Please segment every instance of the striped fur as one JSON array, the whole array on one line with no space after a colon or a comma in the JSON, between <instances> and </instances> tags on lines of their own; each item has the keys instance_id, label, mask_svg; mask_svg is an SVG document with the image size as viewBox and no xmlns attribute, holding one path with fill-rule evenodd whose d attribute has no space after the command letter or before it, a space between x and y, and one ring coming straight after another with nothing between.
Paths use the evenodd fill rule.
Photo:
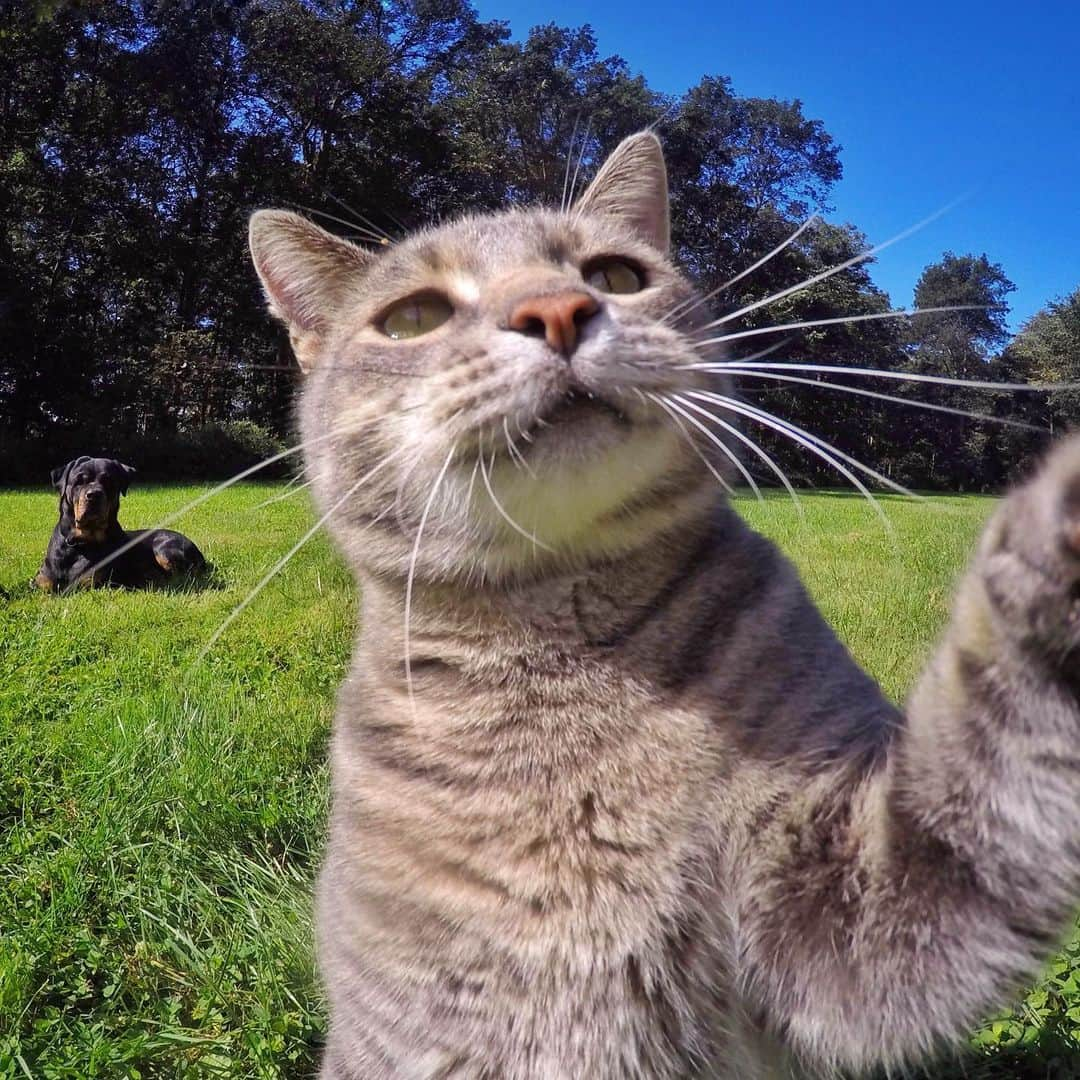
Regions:
<instances>
[{"instance_id":1,"label":"striped fur","mask_svg":"<svg viewBox=\"0 0 1080 1080\"><path fill-rule=\"evenodd\" d=\"M363 591L363 617L352 669L340 693L332 750L333 812L318 901L321 967L332 1010L323 1077L545 1080L699 1077L790 1080L915 1061L956 1039L1037 970L1068 926L1080 889L1080 709L1080 442L1066 443L1034 480L1003 503L959 589L952 621L903 715L887 702L818 614L787 560L727 507L700 454L647 399L647 392L687 388L688 333L660 320L693 292L666 259L666 185L656 140L640 135L622 146L573 212L514 211L451 223L371 257L288 214L256 215L252 248L274 311L287 322L310 373L301 412L316 490ZM644 269L648 287L636 295L604 296L569 364L542 342L507 329L506 313L519 298L583 286L578 267L595 254L627 255ZM374 325L387 304L418 289L440 289L456 307L449 324L415 340L389 342ZM574 378L603 402L545 426ZM382 472L349 494L380 461Z\"/></svg>"}]
</instances>

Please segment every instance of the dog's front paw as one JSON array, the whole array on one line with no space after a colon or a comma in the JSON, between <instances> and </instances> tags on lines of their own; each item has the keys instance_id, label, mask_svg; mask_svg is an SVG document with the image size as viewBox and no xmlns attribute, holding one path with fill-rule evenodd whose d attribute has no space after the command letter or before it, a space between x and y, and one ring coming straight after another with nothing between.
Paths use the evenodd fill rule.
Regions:
<instances>
[{"instance_id":1,"label":"dog's front paw","mask_svg":"<svg viewBox=\"0 0 1080 1080\"><path fill-rule=\"evenodd\" d=\"M1008 496L987 528L982 546L979 566L989 593L1017 636L1064 662L1080 644L1080 436L1075 436L1058 445L1032 479Z\"/></svg>"},{"instance_id":2,"label":"dog's front paw","mask_svg":"<svg viewBox=\"0 0 1080 1080\"><path fill-rule=\"evenodd\" d=\"M40 591L49 593L56 590L56 581L41 568L30 582L30 586Z\"/></svg>"}]
</instances>

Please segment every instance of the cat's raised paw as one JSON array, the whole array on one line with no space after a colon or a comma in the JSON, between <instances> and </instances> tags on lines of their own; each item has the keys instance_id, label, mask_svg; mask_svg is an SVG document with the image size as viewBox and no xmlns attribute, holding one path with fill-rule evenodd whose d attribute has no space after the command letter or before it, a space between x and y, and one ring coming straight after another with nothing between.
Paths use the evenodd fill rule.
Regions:
<instances>
[{"instance_id":1,"label":"cat's raised paw","mask_svg":"<svg viewBox=\"0 0 1080 1080\"><path fill-rule=\"evenodd\" d=\"M985 531L978 569L993 601L1017 634L1058 654L1077 645L1077 629L1080 624L1080 435L1061 442L1050 454L1034 476L1006 498Z\"/></svg>"}]
</instances>

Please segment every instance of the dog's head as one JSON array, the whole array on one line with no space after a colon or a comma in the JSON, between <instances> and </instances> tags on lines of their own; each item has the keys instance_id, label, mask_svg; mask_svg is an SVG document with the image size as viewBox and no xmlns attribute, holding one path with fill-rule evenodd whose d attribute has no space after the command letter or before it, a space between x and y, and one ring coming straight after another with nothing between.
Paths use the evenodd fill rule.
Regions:
<instances>
[{"instance_id":1,"label":"dog's head","mask_svg":"<svg viewBox=\"0 0 1080 1080\"><path fill-rule=\"evenodd\" d=\"M131 477L135 469L116 460L82 456L51 472L52 483L60 493L61 520L64 519L65 506L70 507L72 522L71 536L75 539L92 542L103 541L109 529L117 520L120 497L127 492Z\"/></svg>"}]
</instances>

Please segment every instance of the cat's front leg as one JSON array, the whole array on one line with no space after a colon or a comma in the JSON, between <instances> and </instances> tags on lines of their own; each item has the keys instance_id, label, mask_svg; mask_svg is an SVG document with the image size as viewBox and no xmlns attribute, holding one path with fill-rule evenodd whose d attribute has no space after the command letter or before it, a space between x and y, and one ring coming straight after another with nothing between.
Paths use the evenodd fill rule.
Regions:
<instances>
[{"instance_id":1,"label":"cat's front leg","mask_svg":"<svg viewBox=\"0 0 1080 1080\"><path fill-rule=\"evenodd\" d=\"M744 839L734 901L738 946L748 995L763 1016L814 1066L861 1068L913 1060L962 1037L989 1012L1002 1006L1033 976L1072 926L1080 888L1080 439L1059 447L1034 479L1005 499L985 533L978 553L960 586L949 627L917 687L886 755L869 767L845 761L827 769L806 765L763 827Z\"/></svg>"}]
</instances>

